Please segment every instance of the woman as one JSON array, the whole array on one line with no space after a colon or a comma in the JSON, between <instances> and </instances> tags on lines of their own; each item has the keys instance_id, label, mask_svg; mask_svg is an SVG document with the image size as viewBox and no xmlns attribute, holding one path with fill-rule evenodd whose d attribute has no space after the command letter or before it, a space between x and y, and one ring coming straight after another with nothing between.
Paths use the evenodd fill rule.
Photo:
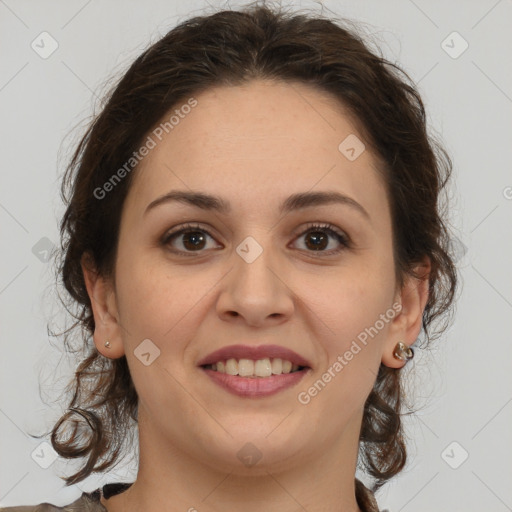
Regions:
<instances>
[{"instance_id":1,"label":"woman","mask_svg":"<svg viewBox=\"0 0 512 512\"><path fill-rule=\"evenodd\" d=\"M77 327L84 327L87 358L79 363L68 411L52 429L52 446L64 458L84 458L83 468L64 479L69 486L115 465L135 425L138 432L139 467L136 481L110 484L56 510L127 511L292 511L379 511L374 492L403 469L407 458L402 426L401 370L414 355L412 348L422 330L428 341L443 332L432 323L451 309L457 280L439 200L451 172L450 160L440 145L427 134L423 102L403 71L369 51L361 39L335 21L254 6L241 11L226 11L185 21L144 52L130 67L79 144L62 185L68 206L61 225L63 240L61 278L79 309ZM354 476L359 467L374 481L370 489ZM44 503L34 510L55 510Z\"/></svg>"}]
</instances>

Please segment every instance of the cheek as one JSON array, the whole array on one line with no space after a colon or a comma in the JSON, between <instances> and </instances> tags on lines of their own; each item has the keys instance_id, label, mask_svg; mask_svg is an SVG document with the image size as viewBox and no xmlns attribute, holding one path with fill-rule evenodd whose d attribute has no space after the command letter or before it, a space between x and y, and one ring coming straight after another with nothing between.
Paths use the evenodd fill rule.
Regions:
<instances>
[{"instance_id":1,"label":"cheek","mask_svg":"<svg viewBox=\"0 0 512 512\"><path fill-rule=\"evenodd\" d=\"M124 256L118 260L116 275L117 302L122 322L126 325L126 332L134 343L141 339L148 338L158 340L163 340L165 334L174 329L175 325L192 310L194 306L205 293L206 286L198 287L188 274L176 266L171 270L171 266L161 256L159 259L144 257L136 252L125 249Z\"/></svg>"},{"instance_id":2,"label":"cheek","mask_svg":"<svg viewBox=\"0 0 512 512\"><path fill-rule=\"evenodd\" d=\"M139 257L134 251L129 257L119 261L117 276L118 305L123 325L123 341L131 375L142 406L155 412L161 409L162 404L168 404L171 410L179 410L191 415L198 414L188 394L183 392L183 385L187 380L188 376L183 364L183 354L187 345L197 329L198 315L202 315L201 298L213 285L208 286L208 279L191 279L191 274L187 274L175 266L170 273L170 265L164 261L157 261ZM147 366L139 358L141 342L148 339L159 349L158 356ZM157 352L153 345L147 345L152 359Z\"/></svg>"},{"instance_id":3,"label":"cheek","mask_svg":"<svg viewBox=\"0 0 512 512\"><path fill-rule=\"evenodd\" d=\"M381 340L385 337L391 321L394 317L395 312L392 308L394 289L393 258L389 247L389 253L375 251L379 258L370 254L363 258L354 258L353 263L321 278L315 276L303 281L297 290L302 290L302 299L312 312L318 327L317 335L324 340L323 346L327 359L327 364L331 365L338 357L347 354L351 367L361 365L373 368L378 368L380 357L379 345Z\"/></svg>"},{"instance_id":4,"label":"cheek","mask_svg":"<svg viewBox=\"0 0 512 512\"><path fill-rule=\"evenodd\" d=\"M344 275L337 275L338 282L326 281L324 289L325 295L318 293L309 302L317 301L314 310L319 337L324 357L310 388L301 388L300 404L308 403L316 417L325 417L332 413L333 404L340 408L336 420L331 427L331 433L334 437L352 415L363 406L374 384L381 360L381 347L395 313L392 308L393 286L392 279L381 277L387 275L379 272L372 273L368 271L360 273L348 272Z\"/></svg>"}]
</instances>

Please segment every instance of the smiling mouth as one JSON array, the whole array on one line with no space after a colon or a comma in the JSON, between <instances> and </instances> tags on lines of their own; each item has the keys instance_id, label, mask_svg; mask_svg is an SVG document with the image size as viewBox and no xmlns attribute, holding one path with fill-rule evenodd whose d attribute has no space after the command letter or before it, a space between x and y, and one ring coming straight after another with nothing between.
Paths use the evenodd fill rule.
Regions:
<instances>
[{"instance_id":1,"label":"smiling mouth","mask_svg":"<svg viewBox=\"0 0 512 512\"><path fill-rule=\"evenodd\" d=\"M266 378L274 376L299 372L308 369L308 367L295 364L288 360L279 358L267 358L255 360L241 358L241 359L230 358L226 360L222 360L212 364L203 365L202 368L214 371L220 373L235 376L251 378Z\"/></svg>"}]
</instances>

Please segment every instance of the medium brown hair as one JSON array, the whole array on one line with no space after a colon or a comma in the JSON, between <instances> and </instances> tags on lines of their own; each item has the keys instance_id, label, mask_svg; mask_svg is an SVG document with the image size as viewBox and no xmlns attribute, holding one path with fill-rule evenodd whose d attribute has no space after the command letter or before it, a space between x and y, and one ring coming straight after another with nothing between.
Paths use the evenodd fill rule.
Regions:
<instances>
[{"instance_id":1,"label":"medium brown hair","mask_svg":"<svg viewBox=\"0 0 512 512\"><path fill-rule=\"evenodd\" d=\"M445 150L427 130L424 105L412 81L404 71L369 48L355 30L347 28L350 24L314 15L292 13L262 5L250 5L239 11L228 10L191 18L178 25L139 56L109 94L103 108L90 125L75 151L63 179L61 193L67 207L61 223L62 251L58 273L75 307L73 327L65 332L66 345L75 327L80 327L85 354L68 389L72 391L69 408L52 429L51 443L58 454L66 458L86 458L83 467L64 481L69 485L79 482L92 473L107 470L115 464L132 423L137 421L138 400L125 357L113 360L102 356L91 342L95 324L81 266L82 255L89 254L96 270L103 276L113 276L122 207L135 171L127 174L102 201L93 192L110 179L114 172L125 164L155 126L181 101L214 86L239 85L258 78L308 84L333 96L355 119L366 144L380 161L391 208L396 277L400 285L424 256L430 257L429 294L422 321L426 342L438 337L448 325L457 283L456 268L448 250L450 241L439 196L451 174L451 161ZM403 390L400 370L381 365L373 389L366 400L360 436L359 464L374 480L373 491L403 469L407 458L402 423ZM433 330L433 320L446 319ZM362 492L356 478L357 492Z\"/></svg>"}]
</instances>

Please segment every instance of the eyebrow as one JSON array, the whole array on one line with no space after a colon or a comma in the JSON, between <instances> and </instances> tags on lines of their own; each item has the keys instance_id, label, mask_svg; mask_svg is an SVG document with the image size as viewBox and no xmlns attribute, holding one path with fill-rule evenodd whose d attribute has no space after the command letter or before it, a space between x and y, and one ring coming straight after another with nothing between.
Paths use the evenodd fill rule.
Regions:
<instances>
[{"instance_id":1,"label":"eyebrow","mask_svg":"<svg viewBox=\"0 0 512 512\"><path fill-rule=\"evenodd\" d=\"M321 206L331 204L340 204L348 206L358 212L369 221L371 222L370 216L364 207L359 203L350 197L334 191L309 192L297 193L290 196L282 203L279 209L280 214L285 214L293 211L315 206ZM145 208L144 216L151 210L160 205L171 202L179 202L193 206L204 210L215 211L221 214L227 214L231 212L231 206L229 202L222 198L204 193L187 191L174 190L154 200Z\"/></svg>"}]
</instances>

